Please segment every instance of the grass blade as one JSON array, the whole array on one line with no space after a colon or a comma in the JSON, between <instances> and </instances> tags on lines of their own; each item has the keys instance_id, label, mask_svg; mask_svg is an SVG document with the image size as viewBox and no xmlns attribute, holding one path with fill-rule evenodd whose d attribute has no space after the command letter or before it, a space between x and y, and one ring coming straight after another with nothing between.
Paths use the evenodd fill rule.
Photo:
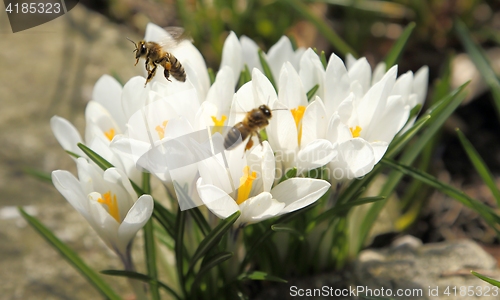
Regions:
<instances>
[{"instance_id":1,"label":"grass blade","mask_svg":"<svg viewBox=\"0 0 500 300\"><path fill-rule=\"evenodd\" d=\"M273 86L276 91L277 91L277 88L275 80L270 67L266 59L262 50L260 49L259 48L258 53L259 60L263 68L263 72L266 77L267 77Z\"/></svg>"},{"instance_id":2,"label":"grass blade","mask_svg":"<svg viewBox=\"0 0 500 300\"><path fill-rule=\"evenodd\" d=\"M261 280L278 282L283 283L287 283L287 281L278 277L270 275L264 272L260 271L254 271L250 273L245 273L238 276L238 280L240 281L247 280Z\"/></svg>"},{"instance_id":3,"label":"grass blade","mask_svg":"<svg viewBox=\"0 0 500 300\"><path fill-rule=\"evenodd\" d=\"M410 22L406 27L401 35L392 47L385 59L386 67L386 69L389 69L397 63L403 52L412 33L416 26L415 22Z\"/></svg>"},{"instance_id":4,"label":"grass blade","mask_svg":"<svg viewBox=\"0 0 500 300\"><path fill-rule=\"evenodd\" d=\"M76 253L60 240L36 218L29 215L20 207L19 208L20 213L27 222L50 244L59 252L61 256L67 260L76 270L80 272L97 291L107 299L117 300L121 299L107 284L97 273L84 263L84 261Z\"/></svg>"},{"instance_id":5,"label":"grass blade","mask_svg":"<svg viewBox=\"0 0 500 300\"><path fill-rule=\"evenodd\" d=\"M158 281L158 273L156 263L156 257L155 238L153 232L153 220L150 218L144 227L144 243L145 259L147 268L148 276L152 279L149 283L151 294L151 298L154 300L159 300L160 298L159 287L157 283ZM148 194L151 192L150 181L150 173L142 173L142 179L143 191Z\"/></svg>"},{"instance_id":6,"label":"grass blade","mask_svg":"<svg viewBox=\"0 0 500 300\"><path fill-rule=\"evenodd\" d=\"M202 278L214 267L215 267L220 264L229 259L233 257L233 253L229 252L220 252L222 253L218 253L213 256L211 256L208 260L204 260L201 267L199 271L196 275L193 283L191 287L192 294L194 293L193 292L197 290Z\"/></svg>"},{"instance_id":7,"label":"grass blade","mask_svg":"<svg viewBox=\"0 0 500 300\"><path fill-rule=\"evenodd\" d=\"M464 47L468 53L471 59L476 66L479 72L483 77L491 90L499 119L500 119L500 81L491 66L493 66L480 47L476 45L472 39L471 35L465 24L460 20L455 20L455 30Z\"/></svg>"},{"instance_id":8,"label":"grass blade","mask_svg":"<svg viewBox=\"0 0 500 300\"><path fill-rule=\"evenodd\" d=\"M229 231L234 223L239 217L242 212L238 211L225 219L221 220L221 222L201 241L192 258L190 264L189 269L191 270L199 259L201 258L218 243L222 236Z\"/></svg>"},{"instance_id":9,"label":"grass blade","mask_svg":"<svg viewBox=\"0 0 500 300\"><path fill-rule=\"evenodd\" d=\"M500 287L500 281L498 281L494 279L487 277L478 273L474 271L471 271L471 275L472 274L482 280L491 284L495 286Z\"/></svg>"},{"instance_id":10,"label":"grass blade","mask_svg":"<svg viewBox=\"0 0 500 300\"><path fill-rule=\"evenodd\" d=\"M312 23L316 28L330 43L333 47L337 49L340 54L345 57L348 53L352 54L354 57L358 57L358 55L336 32L332 30L330 25L316 15L303 1L295 0L281 0L285 3L289 5L299 13L305 19Z\"/></svg>"},{"instance_id":11,"label":"grass blade","mask_svg":"<svg viewBox=\"0 0 500 300\"><path fill-rule=\"evenodd\" d=\"M85 145L81 143L77 143L78 147L93 161L102 169L105 170L114 167L114 166L95 152L91 149Z\"/></svg>"},{"instance_id":12,"label":"grass blade","mask_svg":"<svg viewBox=\"0 0 500 300\"><path fill-rule=\"evenodd\" d=\"M471 143L459 129L456 129L459 139L469 158L472 163L484 182L489 188L495 198L497 202L497 206L500 206L500 192L497 186L494 178L491 172L487 166L484 161L477 152Z\"/></svg>"},{"instance_id":13,"label":"grass blade","mask_svg":"<svg viewBox=\"0 0 500 300\"><path fill-rule=\"evenodd\" d=\"M494 213L492 209L484 204L470 197L463 192L449 185L439 181L438 179L429 174L408 166L402 164L390 159L383 158L381 163L394 169L406 175L408 175L423 182L448 195L449 196L454 198L466 206L474 210L481 215L488 224L500 235L500 231L496 228L496 224L500 224L500 217Z\"/></svg>"},{"instance_id":14,"label":"grass blade","mask_svg":"<svg viewBox=\"0 0 500 300\"><path fill-rule=\"evenodd\" d=\"M179 300L183 299L171 288L166 284L160 281L157 281L150 277L144 274L139 273L130 271L114 270L105 270L101 271L101 273L106 275L124 277L141 281L148 283L153 283L163 288L174 297Z\"/></svg>"}]
</instances>

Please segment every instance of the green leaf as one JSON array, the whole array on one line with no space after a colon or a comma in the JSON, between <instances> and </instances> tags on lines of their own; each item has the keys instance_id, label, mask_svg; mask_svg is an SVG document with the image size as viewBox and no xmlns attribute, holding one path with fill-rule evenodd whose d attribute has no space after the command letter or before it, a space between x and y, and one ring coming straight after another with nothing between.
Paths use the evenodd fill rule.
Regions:
<instances>
[{"instance_id":1,"label":"green leaf","mask_svg":"<svg viewBox=\"0 0 500 300\"><path fill-rule=\"evenodd\" d=\"M311 88L307 93L307 98L309 102L315 94L319 88L319 84L317 84Z\"/></svg>"},{"instance_id":2,"label":"green leaf","mask_svg":"<svg viewBox=\"0 0 500 300\"><path fill-rule=\"evenodd\" d=\"M240 74L238 86L240 87L244 85L246 83L252 80L251 74L249 70L247 65L245 64L243 69Z\"/></svg>"},{"instance_id":3,"label":"green leaf","mask_svg":"<svg viewBox=\"0 0 500 300\"><path fill-rule=\"evenodd\" d=\"M272 226L271 224L271 229L276 232L281 232L290 233L297 236L300 241L304 240L304 235L293 227L286 224L273 224Z\"/></svg>"},{"instance_id":4,"label":"green leaf","mask_svg":"<svg viewBox=\"0 0 500 300\"><path fill-rule=\"evenodd\" d=\"M107 284L95 271L85 264L85 263L76 253L60 240L47 228L39 221L35 217L31 216L24 211L20 206L19 209L20 213L27 222L52 246L59 252L61 256L69 262L77 271L81 273L96 290L107 299L121 299Z\"/></svg>"},{"instance_id":5,"label":"green leaf","mask_svg":"<svg viewBox=\"0 0 500 300\"><path fill-rule=\"evenodd\" d=\"M468 196L462 191L440 181L436 178L429 174L414 168L399 163L390 159L384 158L380 161L383 164L421 181L426 184L431 186L453 198L454 198L466 206L474 210L481 215L486 222L500 235L500 232L495 225L500 223L500 217L494 213L492 209L484 204Z\"/></svg>"},{"instance_id":6,"label":"green leaf","mask_svg":"<svg viewBox=\"0 0 500 300\"><path fill-rule=\"evenodd\" d=\"M154 300L160 300L159 288L157 283L158 279L158 273L156 263L156 257L155 238L153 232L153 220L150 218L143 228L144 230L145 258L148 274L148 276L154 281L150 281L150 285L151 297ZM145 193L150 193L151 188L150 185L150 173L142 173L143 185L143 189Z\"/></svg>"},{"instance_id":7,"label":"green leaf","mask_svg":"<svg viewBox=\"0 0 500 300\"><path fill-rule=\"evenodd\" d=\"M328 62L327 58L326 57L325 51L321 51L320 56L320 61L321 61L324 68L326 69Z\"/></svg>"},{"instance_id":8,"label":"green leaf","mask_svg":"<svg viewBox=\"0 0 500 300\"><path fill-rule=\"evenodd\" d=\"M208 73L209 77L210 85L213 85L214 81L215 83L216 76L213 69L211 68L207 68Z\"/></svg>"},{"instance_id":9,"label":"green leaf","mask_svg":"<svg viewBox=\"0 0 500 300\"><path fill-rule=\"evenodd\" d=\"M312 220L308 226L306 232L310 232L316 225L322 222L327 220L331 220L332 218L344 215L352 208L355 206L371 203L385 199L387 197L381 196L374 197L369 197L361 198L351 201L350 201L345 204L338 205L331 208L322 213Z\"/></svg>"},{"instance_id":10,"label":"green leaf","mask_svg":"<svg viewBox=\"0 0 500 300\"><path fill-rule=\"evenodd\" d=\"M201 279L214 267L233 257L233 253L229 252L221 252L209 257L208 259L204 259L202 265L200 269L196 275L192 286L190 288L192 292L196 290L201 282Z\"/></svg>"},{"instance_id":11,"label":"green leaf","mask_svg":"<svg viewBox=\"0 0 500 300\"><path fill-rule=\"evenodd\" d=\"M407 26L401 35L396 42L392 47L390 51L385 58L386 68L389 69L398 62L399 59L412 33L416 26L415 22L410 22Z\"/></svg>"},{"instance_id":12,"label":"green leaf","mask_svg":"<svg viewBox=\"0 0 500 300\"><path fill-rule=\"evenodd\" d=\"M91 149L85 145L81 143L77 143L78 147L93 161L102 169L105 170L114 167L114 166L95 152Z\"/></svg>"},{"instance_id":13,"label":"green leaf","mask_svg":"<svg viewBox=\"0 0 500 300\"><path fill-rule=\"evenodd\" d=\"M267 273L260 271L254 271L250 273L245 273L238 276L238 280L240 281L247 280L261 280L278 282L283 283L287 283L287 280L285 280L275 276L269 275Z\"/></svg>"},{"instance_id":14,"label":"green leaf","mask_svg":"<svg viewBox=\"0 0 500 300\"><path fill-rule=\"evenodd\" d=\"M184 234L186 215L187 211L181 211L180 208L178 210L175 227L175 245L174 249L176 261L176 265L179 283L182 289L184 295L187 295L186 286L185 287L184 264Z\"/></svg>"},{"instance_id":15,"label":"green leaf","mask_svg":"<svg viewBox=\"0 0 500 300\"><path fill-rule=\"evenodd\" d=\"M494 178L491 172L483 160L470 142L461 131L457 128L456 130L460 141L468 156L470 160L481 177L486 185L487 185L495 198L497 202L497 206L500 206L500 192L497 186Z\"/></svg>"},{"instance_id":16,"label":"green leaf","mask_svg":"<svg viewBox=\"0 0 500 300\"><path fill-rule=\"evenodd\" d=\"M335 48L344 56L345 56L349 53L353 55L354 57L358 57L358 55L336 32L332 30L330 25L328 24L314 13L303 1L295 0L284 0L283 3L289 4L292 8L296 10L303 18L311 22L316 28L331 44Z\"/></svg>"},{"instance_id":17,"label":"green leaf","mask_svg":"<svg viewBox=\"0 0 500 300\"><path fill-rule=\"evenodd\" d=\"M205 236L211 231L211 227L210 226L203 215L198 207L193 208L188 210L190 214L193 218L197 224L201 231L204 236Z\"/></svg>"},{"instance_id":18,"label":"green leaf","mask_svg":"<svg viewBox=\"0 0 500 300\"><path fill-rule=\"evenodd\" d=\"M51 174L38 170L37 170L33 168L27 167L23 169L24 173L25 173L41 180L47 182L52 183L52 181Z\"/></svg>"},{"instance_id":19,"label":"green leaf","mask_svg":"<svg viewBox=\"0 0 500 300\"><path fill-rule=\"evenodd\" d=\"M487 84L491 90L496 108L498 117L500 118L500 81L493 69L491 63L483 51L480 47L476 45L472 39L471 35L465 24L460 20L455 20L455 30L464 47L468 53L471 59L476 66L479 72L485 80Z\"/></svg>"},{"instance_id":20,"label":"green leaf","mask_svg":"<svg viewBox=\"0 0 500 300\"><path fill-rule=\"evenodd\" d=\"M130 271L116 270L104 270L100 272L106 275L124 277L141 281L148 283L152 283L157 285L163 288L164 289L174 297L179 300L183 299L171 288L166 284L160 281L158 281L144 274L139 273Z\"/></svg>"},{"instance_id":21,"label":"green leaf","mask_svg":"<svg viewBox=\"0 0 500 300\"><path fill-rule=\"evenodd\" d=\"M67 150L64 151L69 154L71 156L77 159L81 156L71 151Z\"/></svg>"},{"instance_id":22,"label":"green leaf","mask_svg":"<svg viewBox=\"0 0 500 300\"><path fill-rule=\"evenodd\" d=\"M280 179L279 183L280 183L288 179L293 178L296 176L297 172L297 168L295 167L293 167L293 168L287 171L284 176Z\"/></svg>"},{"instance_id":23,"label":"green leaf","mask_svg":"<svg viewBox=\"0 0 500 300\"><path fill-rule=\"evenodd\" d=\"M242 213L239 211L237 211L225 219L221 220L221 222L201 241L192 258L190 264L189 269L191 270L199 259L201 258L218 243L222 236L229 231L234 223L239 217Z\"/></svg>"},{"instance_id":24,"label":"green leaf","mask_svg":"<svg viewBox=\"0 0 500 300\"><path fill-rule=\"evenodd\" d=\"M472 274L480 279L493 285L497 287L500 287L500 281L498 281L494 279L487 277L478 273L474 271L470 271L471 273Z\"/></svg>"},{"instance_id":25,"label":"green leaf","mask_svg":"<svg viewBox=\"0 0 500 300\"><path fill-rule=\"evenodd\" d=\"M259 48L258 53L259 60L263 68L264 74L269 80L273 86L276 91L277 91L276 83L273 76L272 72L262 50L260 49Z\"/></svg>"}]
</instances>

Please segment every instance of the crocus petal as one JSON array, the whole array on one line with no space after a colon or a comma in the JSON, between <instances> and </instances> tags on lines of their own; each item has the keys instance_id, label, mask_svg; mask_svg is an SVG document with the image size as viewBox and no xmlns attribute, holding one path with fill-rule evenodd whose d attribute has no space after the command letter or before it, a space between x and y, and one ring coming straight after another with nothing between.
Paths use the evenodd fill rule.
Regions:
<instances>
[{"instance_id":1,"label":"crocus petal","mask_svg":"<svg viewBox=\"0 0 500 300\"><path fill-rule=\"evenodd\" d=\"M358 138L349 140L339 144L338 149L338 161L334 161L332 172L343 172L343 178L349 178L351 179L365 175L372 170L375 163L375 159L373 150L370 144L361 138ZM339 177L334 173L334 178Z\"/></svg>"},{"instance_id":2,"label":"crocus petal","mask_svg":"<svg viewBox=\"0 0 500 300\"><path fill-rule=\"evenodd\" d=\"M85 112L86 121L85 140L88 142L92 141L96 136L107 138L109 143L110 139L104 134L111 131L114 132L113 136L122 132L125 127L125 123L121 126L118 125L113 118L113 117L107 109L99 103L95 101L90 101L87 105ZM117 107L116 106L115 110L121 110L121 105Z\"/></svg>"},{"instance_id":3,"label":"crocus petal","mask_svg":"<svg viewBox=\"0 0 500 300\"><path fill-rule=\"evenodd\" d=\"M352 80L357 80L361 85L364 93L367 91L370 86L371 82L371 69L369 64L365 57L358 59L351 67L350 66L348 71L349 77Z\"/></svg>"},{"instance_id":4,"label":"crocus petal","mask_svg":"<svg viewBox=\"0 0 500 300\"><path fill-rule=\"evenodd\" d=\"M198 192L202 200L209 210L213 213L218 217L224 219L228 217L240 209L234 200L225 192L216 186L207 184L203 184L201 177L197 183Z\"/></svg>"},{"instance_id":5,"label":"crocus petal","mask_svg":"<svg viewBox=\"0 0 500 300\"><path fill-rule=\"evenodd\" d=\"M418 100L417 98L418 104L423 104L424 102L427 94L428 84L429 68L426 66L422 66L416 73L414 77L413 86L413 92L417 94L418 96Z\"/></svg>"},{"instance_id":6,"label":"crocus petal","mask_svg":"<svg viewBox=\"0 0 500 300\"><path fill-rule=\"evenodd\" d=\"M307 98L300 78L298 74L293 67L289 62L285 62L281 70L279 80L279 91L278 98L280 102L286 105L291 109L300 106L307 106Z\"/></svg>"},{"instance_id":7,"label":"crocus petal","mask_svg":"<svg viewBox=\"0 0 500 300\"><path fill-rule=\"evenodd\" d=\"M323 102L317 95L314 100L307 106L303 116L302 123L302 129L301 144L306 145L315 140L321 138L325 138L328 121L326 115L326 111Z\"/></svg>"},{"instance_id":8,"label":"crocus petal","mask_svg":"<svg viewBox=\"0 0 500 300\"><path fill-rule=\"evenodd\" d=\"M81 156L86 156L83 151L76 145L83 142L81 137L79 133L76 129L70 122L63 118L58 116L53 116L50 122L51 128L56 138L64 150L70 151Z\"/></svg>"},{"instance_id":9,"label":"crocus petal","mask_svg":"<svg viewBox=\"0 0 500 300\"><path fill-rule=\"evenodd\" d=\"M145 106L148 98L149 92L151 88L151 84L144 86L146 78L139 76L137 76L132 78L124 85L122 95L122 106L126 119L129 120L131 116Z\"/></svg>"},{"instance_id":10,"label":"crocus petal","mask_svg":"<svg viewBox=\"0 0 500 300\"><path fill-rule=\"evenodd\" d=\"M294 53L292 45L288 37L282 36L279 41L270 48L267 54L267 61L272 72L275 81L278 77L283 64L291 57L292 57Z\"/></svg>"},{"instance_id":11,"label":"crocus petal","mask_svg":"<svg viewBox=\"0 0 500 300\"><path fill-rule=\"evenodd\" d=\"M252 69L252 92L254 97L254 101L253 105L254 105L251 109L255 108L262 104L265 104L272 108L277 97L276 91L273 86L269 80L261 71L257 69Z\"/></svg>"},{"instance_id":12,"label":"crocus petal","mask_svg":"<svg viewBox=\"0 0 500 300\"><path fill-rule=\"evenodd\" d=\"M299 74L306 92L312 89L315 85L319 85L318 92L317 90L316 95L322 98L324 97L324 92L325 88L324 84L325 72L324 68L317 54L313 50L309 48L304 53L301 58L300 63L300 70Z\"/></svg>"},{"instance_id":13,"label":"crocus petal","mask_svg":"<svg viewBox=\"0 0 500 300\"><path fill-rule=\"evenodd\" d=\"M318 139L311 142L304 147L298 152L297 157L297 167L301 174L301 172L317 168L325 165L335 157L336 153L334 146L327 140L322 139Z\"/></svg>"},{"instance_id":14,"label":"crocus petal","mask_svg":"<svg viewBox=\"0 0 500 300\"><path fill-rule=\"evenodd\" d=\"M51 178L53 183L56 188L73 207L81 214L86 218L84 219L89 219L89 209L88 205L87 196L82 189L80 183L70 172L63 170L57 170L52 172Z\"/></svg>"},{"instance_id":15,"label":"crocus petal","mask_svg":"<svg viewBox=\"0 0 500 300\"><path fill-rule=\"evenodd\" d=\"M326 110L329 115L333 114L337 109L340 104L350 93L350 89L351 81L347 72L347 70L344 64L340 58L333 53L330 57L326 70L326 76L324 90L325 88L325 94L323 98Z\"/></svg>"},{"instance_id":16,"label":"crocus petal","mask_svg":"<svg viewBox=\"0 0 500 300\"><path fill-rule=\"evenodd\" d=\"M220 67L221 69L225 66L230 67L233 71L234 78L234 82L237 82L244 65L243 62L242 52L242 48L240 43L235 33L231 32L226 39L223 46L222 55L222 59Z\"/></svg>"},{"instance_id":17,"label":"crocus petal","mask_svg":"<svg viewBox=\"0 0 500 300\"><path fill-rule=\"evenodd\" d=\"M273 196L276 200L285 204L286 205L279 215L295 211L311 204L318 200L328 189L331 185L327 181L308 178L292 178L286 180L271 190Z\"/></svg>"},{"instance_id":18,"label":"crocus petal","mask_svg":"<svg viewBox=\"0 0 500 300\"><path fill-rule=\"evenodd\" d=\"M330 120L328 126L327 134L327 138L332 144L337 143L339 143L352 139L352 135L348 127L343 123L342 123L340 118L338 114L334 114Z\"/></svg>"},{"instance_id":19,"label":"crocus petal","mask_svg":"<svg viewBox=\"0 0 500 300\"><path fill-rule=\"evenodd\" d=\"M123 221L120 225L118 229L118 238L121 244L121 247L126 248L131 241L139 230L143 227L152 215L154 203L152 197L149 195L142 195L135 203L130 209L127 214Z\"/></svg>"},{"instance_id":20,"label":"crocus petal","mask_svg":"<svg viewBox=\"0 0 500 300\"><path fill-rule=\"evenodd\" d=\"M267 192L262 192L256 196L249 199L240 204L241 215L238 221L244 224L249 224L261 221L276 216L286 205L273 199L271 194Z\"/></svg>"},{"instance_id":21,"label":"crocus petal","mask_svg":"<svg viewBox=\"0 0 500 300\"><path fill-rule=\"evenodd\" d=\"M125 130L125 125L127 120L123 111L121 104L122 91L122 87L118 81L112 77L108 75L103 75L99 79L94 86L92 97L92 100L100 104L110 113L122 132Z\"/></svg>"},{"instance_id":22,"label":"crocus petal","mask_svg":"<svg viewBox=\"0 0 500 300\"><path fill-rule=\"evenodd\" d=\"M378 118L376 122L373 123L365 129L364 138L369 141L383 141L389 143L394 137L399 130L403 127L409 116L409 106L404 103L400 95L389 97L388 103L383 115Z\"/></svg>"},{"instance_id":23,"label":"crocus petal","mask_svg":"<svg viewBox=\"0 0 500 300\"><path fill-rule=\"evenodd\" d=\"M370 144L373 150L374 154L374 162L375 164L379 162L382 158L387 150L388 146L388 144L387 142L379 141L377 142L373 142Z\"/></svg>"},{"instance_id":24,"label":"crocus petal","mask_svg":"<svg viewBox=\"0 0 500 300\"><path fill-rule=\"evenodd\" d=\"M241 36L240 41L243 53L243 57L244 61L248 67L249 70L253 70L253 68L257 68L262 71L262 67L258 56L258 52L259 48L257 44L251 39L245 36Z\"/></svg>"}]
</instances>

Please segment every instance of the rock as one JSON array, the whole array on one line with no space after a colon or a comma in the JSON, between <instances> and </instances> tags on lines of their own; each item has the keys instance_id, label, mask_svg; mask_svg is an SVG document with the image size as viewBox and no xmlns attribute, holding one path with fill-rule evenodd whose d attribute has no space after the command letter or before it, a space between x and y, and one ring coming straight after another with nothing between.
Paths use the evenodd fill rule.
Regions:
<instances>
[{"instance_id":1,"label":"rock","mask_svg":"<svg viewBox=\"0 0 500 300\"><path fill-rule=\"evenodd\" d=\"M403 237L392 245L389 249L377 250L366 250L361 252L358 259L354 264L353 274L356 285L362 285L374 290L383 288L395 291L399 289L415 289L423 292L421 297L411 296L397 299L499 299L490 292L490 296L480 296L479 290L493 289L492 286L470 274L470 269L482 273L486 273L490 276L500 276L499 272L495 270L497 261L472 240L463 240L433 244L419 245L415 238ZM469 286L473 287L475 295L460 295L461 291L465 293ZM436 291L438 295L434 296L432 291ZM446 296L445 291L451 293Z\"/></svg>"}]
</instances>

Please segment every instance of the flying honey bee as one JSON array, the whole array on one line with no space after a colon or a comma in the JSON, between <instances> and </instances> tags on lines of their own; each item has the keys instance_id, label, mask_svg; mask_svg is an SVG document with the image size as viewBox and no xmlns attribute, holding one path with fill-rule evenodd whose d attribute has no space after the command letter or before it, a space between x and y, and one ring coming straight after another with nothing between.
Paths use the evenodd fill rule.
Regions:
<instances>
[{"instance_id":1,"label":"flying honey bee","mask_svg":"<svg viewBox=\"0 0 500 300\"><path fill-rule=\"evenodd\" d=\"M171 74L177 81L186 82L186 74L184 68L177 58L171 53L166 50L171 48L183 40L188 38L183 33L183 29L176 27L170 27L165 29L172 38L158 43L156 42L142 40L137 43L127 38L130 41L135 45L135 55L136 61L135 66L138 63L140 58L145 58L145 67L148 74L145 84L145 88L147 84L155 76L158 64L164 68L164 75L167 80L171 81L169 78Z\"/></svg>"},{"instance_id":2,"label":"flying honey bee","mask_svg":"<svg viewBox=\"0 0 500 300\"><path fill-rule=\"evenodd\" d=\"M247 112L243 120L232 127L228 132L225 137L224 142L224 149L230 150L234 148L240 144L248 137L250 138L245 147L245 151L249 150L253 146L253 142L252 138L255 134L258 138L261 145L262 141L260 136L259 131L267 126L272 116L271 109L266 105L262 105L257 108L252 109L251 111Z\"/></svg>"}]
</instances>

